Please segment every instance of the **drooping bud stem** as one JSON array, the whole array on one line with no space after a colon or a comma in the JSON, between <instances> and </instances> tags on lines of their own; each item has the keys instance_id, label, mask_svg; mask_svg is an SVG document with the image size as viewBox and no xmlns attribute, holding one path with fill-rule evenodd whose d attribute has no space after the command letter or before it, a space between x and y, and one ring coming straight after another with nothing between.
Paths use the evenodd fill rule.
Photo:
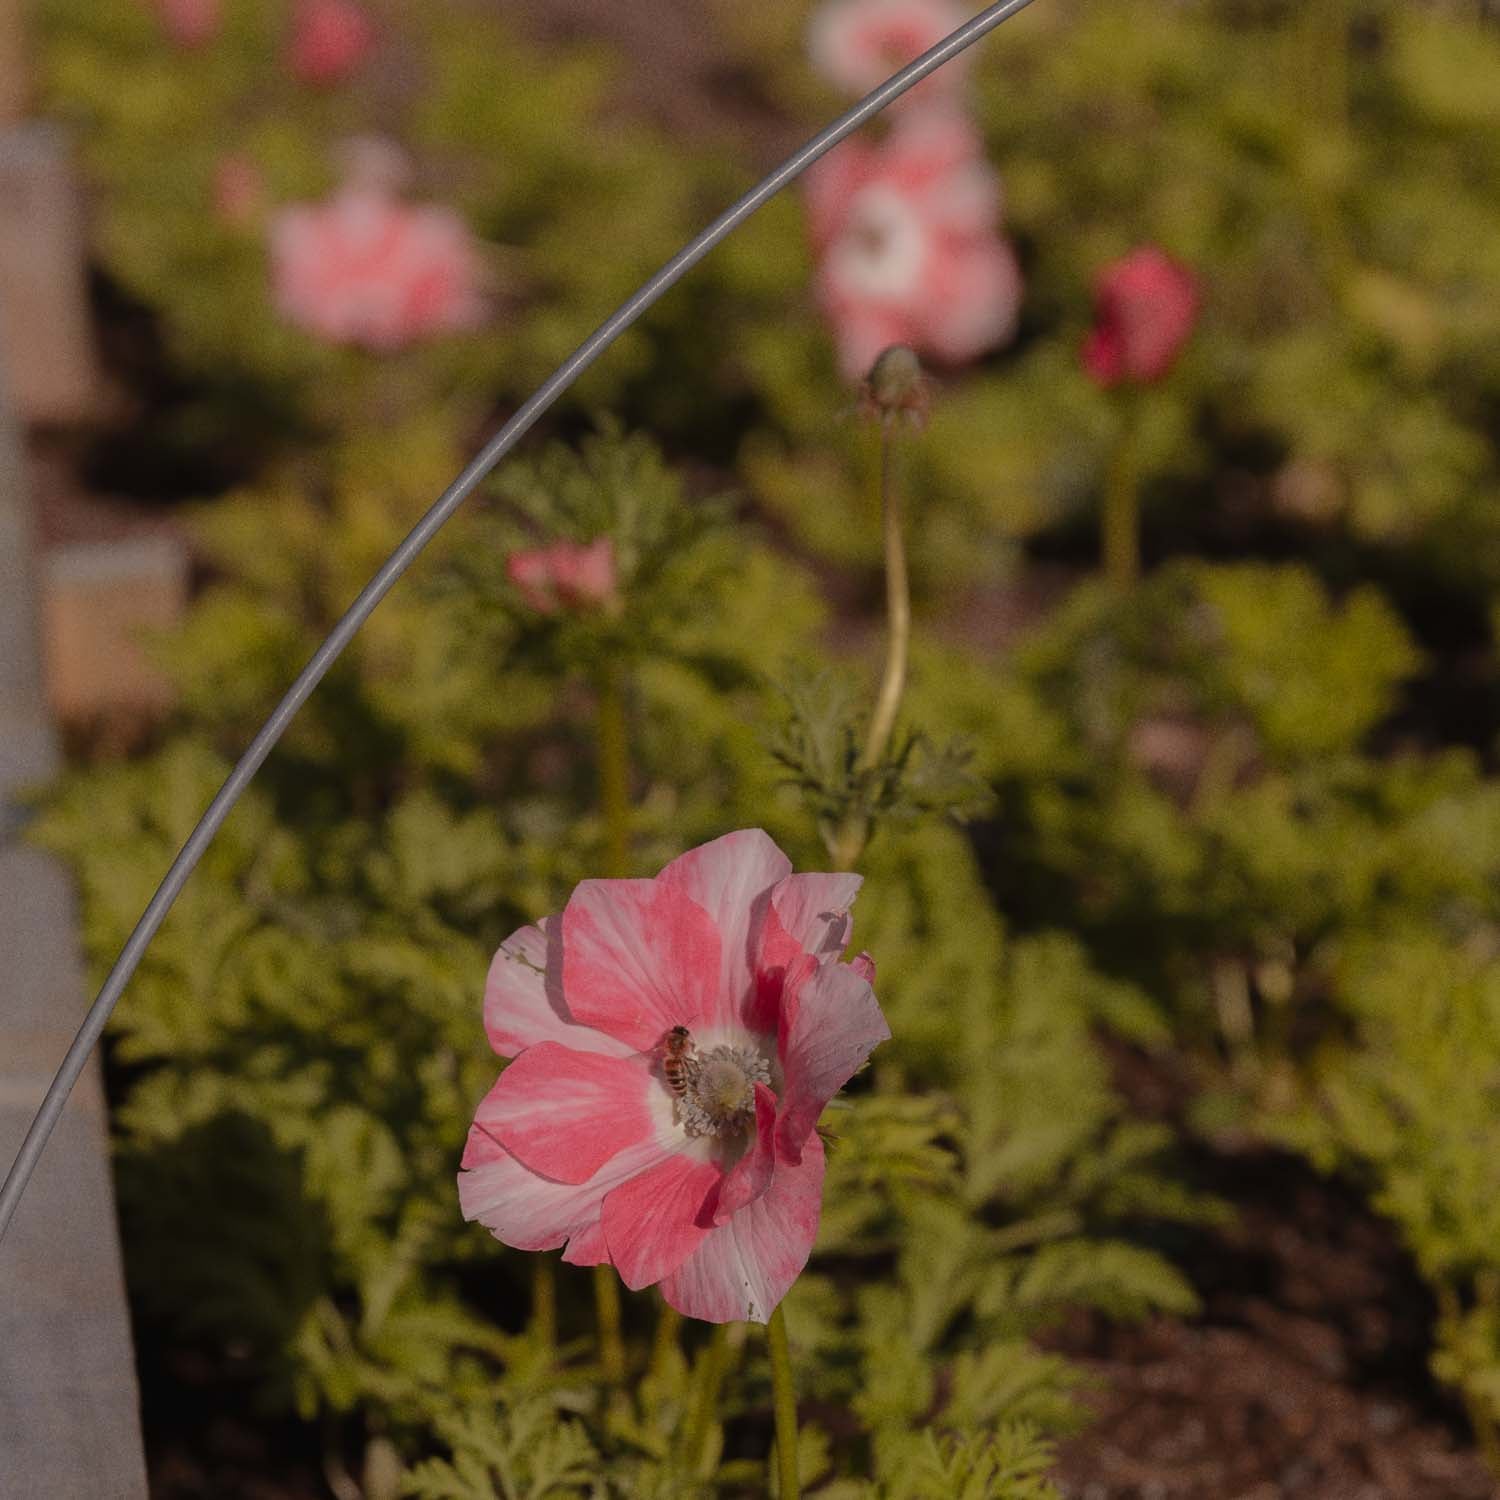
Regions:
<instances>
[{"instance_id":1,"label":"drooping bud stem","mask_svg":"<svg viewBox=\"0 0 1500 1500\"><path fill-rule=\"evenodd\" d=\"M887 628L886 661L857 770L867 773L877 767L888 750L906 688L911 630L910 588L904 537L904 520L897 474L897 425L923 426L931 409L928 383L915 353L904 346L891 346L878 357L861 391L860 413L879 422L878 490L882 516ZM858 815L847 819L829 841L835 867L841 871L853 870L870 836L869 818Z\"/></svg>"},{"instance_id":2,"label":"drooping bud stem","mask_svg":"<svg viewBox=\"0 0 1500 1500\"><path fill-rule=\"evenodd\" d=\"M887 652L884 670L861 761L861 769L869 769L878 764L889 744L906 686L911 628L910 590L904 539L904 525L899 490L896 480L896 446L893 420L889 416L881 420L879 482L883 521L887 619Z\"/></svg>"}]
</instances>

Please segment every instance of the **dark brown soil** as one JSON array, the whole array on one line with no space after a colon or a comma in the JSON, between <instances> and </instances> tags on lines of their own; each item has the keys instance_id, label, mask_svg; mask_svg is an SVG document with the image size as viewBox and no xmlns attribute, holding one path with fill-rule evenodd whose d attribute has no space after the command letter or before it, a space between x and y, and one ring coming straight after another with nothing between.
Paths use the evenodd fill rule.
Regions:
<instances>
[{"instance_id":1,"label":"dark brown soil","mask_svg":"<svg viewBox=\"0 0 1500 1500\"><path fill-rule=\"evenodd\" d=\"M286 1418L267 1418L253 1410L251 1385L201 1354L145 1346L150 1336L137 1327L137 1362L142 1391L142 1417L151 1500L327 1500L331 1492L323 1479L315 1434L309 1427Z\"/></svg>"},{"instance_id":2,"label":"dark brown soil","mask_svg":"<svg viewBox=\"0 0 1500 1500\"><path fill-rule=\"evenodd\" d=\"M1073 1500L1486 1500L1500 1492L1474 1451L1460 1409L1428 1374L1434 1306L1393 1226L1373 1213L1351 1186L1321 1177L1298 1157L1251 1143L1194 1147L1189 1168L1200 1186L1227 1200L1236 1215L1230 1224L1170 1253L1203 1297L1203 1314L1192 1323L1163 1318L1143 1326L1122 1326L1083 1316L1048 1342L1082 1363L1100 1382L1090 1400L1098 1420L1064 1447L1056 1477ZM1121 1050L1115 1077L1139 1113L1172 1120L1189 1088L1185 1070L1146 1062Z\"/></svg>"}]
</instances>

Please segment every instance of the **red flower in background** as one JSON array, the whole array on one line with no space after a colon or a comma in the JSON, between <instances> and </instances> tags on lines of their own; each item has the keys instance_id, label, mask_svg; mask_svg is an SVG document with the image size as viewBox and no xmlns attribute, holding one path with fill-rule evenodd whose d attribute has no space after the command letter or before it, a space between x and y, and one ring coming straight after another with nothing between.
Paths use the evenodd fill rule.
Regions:
<instances>
[{"instance_id":1,"label":"red flower in background","mask_svg":"<svg viewBox=\"0 0 1500 1500\"><path fill-rule=\"evenodd\" d=\"M316 86L326 86L341 82L362 65L374 46L375 36L374 26L367 12L352 0L299 0L294 15L288 62L291 71L302 82Z\"/></svg>"},{"instance_id":2,"label":"red flower in background","mask_svg":"<svg viewBox=\"0 0 1500 1500\"><path fill-rule=\"evenodd\" d=\"M511 553L506 564L507 576L534 610L543 614L555 614L569 608L586 608L608 604L617 597L617 574L612 539L603 536L586 545L567 541L557 541L546 547Z\"/></svg>"},{"instance_id":3,"label":"red flower in background","mask_svg":"<svg viewBox=\"0 0 1500 1500\"><path fill-rule=\"evenodd\" d=\"M1104 269L1097 279L1095 290L1095 322L1081 349L1083 368L1096 383L1106 389L1122 383L1143 384L1161 380L1174 365L1195 324L1199 299L1196 279L1190 270L1154 246L1136 249Z\"/></svg>"},{"instance_id":4,"label":"red flower in background","mask_svg":"<svg viewBox=\"0 0 1500 1500\"><path fill-rule=\"evenodd\" d=\"M815 282L817 300L833 326L845 374L863 378L881 349L900 343L946 364L967 361L1007 340L1013 334L1022 285L1014 254L996 231L1001 202L998 176L981 155L978 134L963 116L950 110L923 110L902 116L884 142L847 141L809 169L804 182L810 232L819 262Z\"/></svg>"},{"instance_id":5,"label":"red flower in background","mask_svg":"<svg viewBox=\"0 0 1500 1500\"><path fill-rule=\"evenodd\" d=\"M835 86L854 97L863 96L961 25L967 14L952 0L828 0L814 14L808 30L808 51L814 67ZM952 60L896 103L895 109L957 97L966 79L969 53Z\"/></svg>"},{"instance_id":6,"label":"red flower in background","mask_svg":"<svg viewBox=\"0 0 1500 1500\"><path fill-rule=\"evenodd\" d=\"M797 873L765 832L749 830L729 834L672 861L655 879L585 880L560 915L515 933L495 955L486 986L483 1018L492 1047L512 1061L477 1109L458 1178L462 1211L508 1245L528 1251L559 1248L572 1265L612 1264L632 1290L658 1283L665 1300L687 1316L717 1322L766 1321L807 1262L820 1217L825 1154L814 1127L826 1104L889 1033L871 987L874 969L867 956L842 963L858 875Z\"/></svg>"},{"instance_id":7,"label":"red flower in background","mask_svg":"<svg viewBox=\"0 0 1500 1500\"><path fill-rule=\"evenodd\" d=\"M292 205L276 214L270 233L274 300L286 320L329 342L388 352L435 335L474 328L483 320L482 266L478 247L462 219L445 207L406 204L380 182L355 180L325 203Z\"/></svg>"},{"instance_id":8,"label":"red flower in background","mask_svg":"<svg viewBox=\"0 0 1500 1500\"><path fill-rule=\"evenodd\" d=\"M174 44L187 49L201 48L212 42L219 32L222 21L221 0L156 0L156 10L164 30Z\"/></svg>"}]
</instances>

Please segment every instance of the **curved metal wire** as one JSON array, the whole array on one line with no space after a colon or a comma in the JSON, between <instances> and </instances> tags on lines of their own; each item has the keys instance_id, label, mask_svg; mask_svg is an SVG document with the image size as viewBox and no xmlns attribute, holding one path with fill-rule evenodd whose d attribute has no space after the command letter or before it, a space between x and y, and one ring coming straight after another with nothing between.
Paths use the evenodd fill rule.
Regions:
<instances>
[{"instance_id":1,"label":"curved metal wire","mask_svg":"<svg viewBox=\"0 0 1500 1500\"><path fill-rule=\"evenodd\" d=\"M865 97L791 155L674 256L576 348L498 432L432 506L371 579L308 662L241 757L187 839L129 937L53 1079L0 1192L0 1239L4 1234L70 1092L144 952L217 831L290 722L362 624L450 516L581 373L691 269L742 222L813 163L917 83L1029 4L1031 0L997 0Z\"/></svg>"}]
</instances>

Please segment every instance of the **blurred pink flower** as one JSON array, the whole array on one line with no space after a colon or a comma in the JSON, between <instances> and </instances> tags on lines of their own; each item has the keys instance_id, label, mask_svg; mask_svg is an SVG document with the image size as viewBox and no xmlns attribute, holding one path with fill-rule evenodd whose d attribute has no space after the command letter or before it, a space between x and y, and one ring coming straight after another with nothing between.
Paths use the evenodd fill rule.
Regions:
<instances>
[{"instance_id":1,"label":"blurred pink flower","mask_svg":"<svg viewBox=\"0 0 1500 1500\"><path fill-rule=\"evenodd\" d=\"M216 167L213 182L214 211L220 222L230 227L241 228L251 225L258 219L264 206L265 194L263 177L257 164L249 157L239 154L230 154L221 158Z\"/></svg>"},{"instance_id":2,"label":"blurred pink flower","mask_svg":"<svg viewBox=\"0 0 1500 1500\"><path fill-rule=\"evenodd\" d=\"M556 614L565 609L587 608L609 603L616 598L617 577L613 543L609 537L601 537L586 545L562 540L542 548L513 552L506 561L507 576L534 610L544 614Z\"/></svg>"},{"instance_id":3,"label":"blurred pink flower","mask_svg":"<svg viewBox=\"0 0 1500 1500\"><path fill-rule=\"evenodd\" d=\"M850 379L863 378L882 349L898 342L939 361L960 364L1002 343L1013 334L1021 293L1021 276L1010 246L995 232L1001 204L999 178L980 153L980 141L972 125L955 110L922 110L903 116L881 144L858 139L844 143L807 171L805 192L811 238L819 262L814 286L819 304L833 325L843 370Z\"/></svg>"},{"instance_id":4,"label":"blurred pink flower","mask_svg":"<svg viewBox=\"0 0 1500 1500\"><path fill-rule=\"evenodd\" d=\"M164 30L171 41L178 46L188 49L195 49L208 45L217 37L222 21L221 0L155 0L155 7Z\"/></svg>"},{"instance_id":5,"label":"blurred pink flower","mask_svg":"<svg viewBox=\"0 0 1500 1500\"><path fill-rule=\"evenodd\" d=\"M353 0L297 0L293 21L288 63L293 74L301 81L310 85L323 86L339 83L361 66L373 48L375 39L374 26L367 11Z\"/></svg>"},{"instance_id":6,"label":"blurred pink flower","mask_svg":"<svg viewBox=\"0 0 1500 1500\"><path fill-rule=\"evenodd\" d=\"M874 969L867 956L842 963L859 876L792 873L789 861L764 832L749 830L728 834L673 861L654 879L584 881L561 914L515 933L494 957L485 991L484 1022L494 1050L513 1060L475 1112L458 1181L462 1211L508 1245L526 1250L564 1249L570 1264L612 1264L632 1290L659 1283L663 1298L685 1315L715 1322L766 1321L807 1262L820 1216L825 1153L814 1127L827 1102L889 1033L871 987Z\"/></svg>"},{"instance_id":7,"label":"blurred pink flower","mask_svg":"<svg viewBox=\"0 0 1500 1500\"><path fill-rule=\"evenodd\" d=\"M814 67L833 85L852 96L861 97L961 25L967 13L952 0L826 0L813 15L808 32L808 51ZM968 52L943 65L935 74L902 97L894 108L955 98L963 89L969 63Z\"/></svg>"},{"instance_id":8,"label":"blurred pink flower","mask_svg":"<svg viewBox=\"0 0 1500 1500\"><path fill-rule=\"evenodd\" d=\"M1196 279L1190 270L1153 245L1138 248L1102 270L1095 285L1095 322L1081 349L1083 369L1100 387L1109 388L1122 383L1151 383L1163 378L1175 363L1195 324L1199 299Z\"/></svg>"},{"instance_id":9,"label":"blurred pink flower","mask_svg":"<svg viewBox=\"0 0 1500 1500\"><path fill-rule=\"evenodd\" d=\"M480 249L458 215L440 206L406 204L385 188L357 179L324 203L291 205L275 215L270 232L273 287L277 309L290 322L325 341L383 351L395 350L426 337L473 328L484 319Z\"/></svg>"}]
</instances>

